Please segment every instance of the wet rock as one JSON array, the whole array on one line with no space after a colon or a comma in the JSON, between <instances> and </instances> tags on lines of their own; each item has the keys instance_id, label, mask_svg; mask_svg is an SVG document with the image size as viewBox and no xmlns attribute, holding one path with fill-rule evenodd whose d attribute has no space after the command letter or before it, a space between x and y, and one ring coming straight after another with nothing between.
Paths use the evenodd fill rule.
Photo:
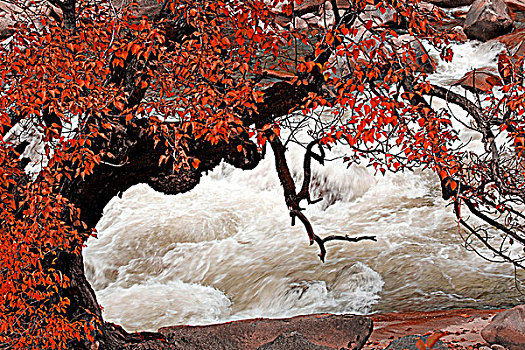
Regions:
<instances>
[{"instance_id":1,"label":"wet rock","mask_svg":"<svg viewBox=\"0 0 525 350\"><path fill-rule=\"evenodd\" d=\"M0 14L0 39L4 39L8 37L14 33L14 30L11 28L14 26L15 22L10 18L9 14L5 13Z\"/></svg>"},{"instance_id":2,"label":"wet rock","mask_svg":"<svg viewBox=\"0 0 525 350\"><path fill-rule=\"evenodd\" d=\"M461 26L455 26L457 27L453 27L451 30L455 35L456 33L456 40L459 42L463 43L467 41L468 39L468 38L463 29Z\"/></svg>"},{"instance_id":3,"label":"wet rock","mask_svg":"<svg viewBox=\"0 0 525 350\"><path fill-rule=\"evenodd\" d=\"M59 20L62 14L61 10L48 3L29 4L27 8L21 8L14 3L10 3L5 1L0 1L0 40L6 39L14 33L13 26L18 22L34 23L37 28L41 28L40 15L42 15Z\"/></svg>"},{"instance_id":4,"label":"wet rock","mask_svg":"<svg viewBox=\"0 0 525 350\"><path fill-rule=\"evenodd\" d=\"M308 340L305 336L297 332L291 332L287 333L283 333L273 341L262 346L256 350L338 350L333 348L314 344Z\"/></svg>"},{"instance_id":5,"label":"wet rock","mask_svg":"<svg viewBox=\"0 0 525 350\"><path fill-rule=\"evenodd\" d=\"M499 313L494 316L491 323L481 331L482 337L489 343L503 346L509 350L521 350L525 349L525 305L522 305Z\"/></svg>"},{"instance_id":6,"label":"wet rock","mask_svg":"<svg viewBox=\"0 0 525 350\"><path fill-rule=\"evenodd\" d=\"M433 13L434 9L435 10L439 8L435 5L429 2L428 2L423 1L419 3L419 10L420 10L424 13L429 14L429 15Z\"/></svg>"},{"instance_id":7,"label":"wet rock","mask_svg":"<svg viewBox=\"0 0 525 350\"><path fill-rule=\"evenodd\" d=\"M512 31L514 25L510 13L510 11L503 0L476 0L472 5L466 16L465 22L463 27L466 35L470 38L482 41L486 41Z\"/></svg>"},{"instance_id":8,"label":"wet rock","mask_svg":"<svg viewBox=\"0 0 525 350\"><path fill-rule=\"evenodd\" d=\"M310 26L317 25L317 24L319 21L319 17L311 13L310 13L303 15L301 18Z\"/></svg>"},{"instance_id":9,"label":"wet rock","mask_svg":"<svg viewBox=\"0 0 525 350\"><path fill-rule=\"evenodd\" d=\"M425 336L417 335L409 335L404 337L393 340L390 344L385 350L419 350L416 345L417 341L422 340L426 344L427 339L430 335ZM442 341L438 340L434 345L432 349L435 350L444 350L449 349Z\"/></svg>"},{"instance_id":10,"label":"wet rock","mask_svg":"<svg viewBox=\"0 0 525 350\"><path fill-rule=\"evenodd\" d=\"M521 43L525 41L525 29L519 29L511 33L498 37L496 40L504 44L509 51L510 52L514 51Z\"/></svg>"},{"instance_id":11,"label":"wet rock","mask_svg":"<svg viewBox=\"0 0 525 350\"><path fill-rule=\"evenodd\" d=\"M475 1L473 0L427 0L427 1L436 5L440 7L447 8L452 8L470 5Z\"/></svg>"},{"instance_id":12,"label":"wet rock","mask_svg":"<svg viewBox=\"0 0 525 350\"><path fill-rule=\"evenodd\" d=\"M490 349L493 350L509 350L507 349L503 346L501 345L495 344L491 346Z\"/></svg>"},{"instance_id":13,"label":"wet rock","mask_svg":"<svg viewBox=\"0 0 525 350\"><path fill-rule=\"evenodd\" d=\"M502 86L503 82L499 75L497 70L489 67L484 67L471 71L466 74L460 79L452 83L453 87L459 85L466 89L470 91L477 92L482 92L486 93L491 92L494 86Z\"/></svg>"},{"instance_id":14,"label":"wet rock","mask_svg":"<svg viewBox=\"0 0 525 350\"><path fill-rule=\"evenodd\" d=\"M140 17L144 16L148 17L152 17L157 15L161 11L162 7L162 3L160 3L156 0L138 0L134 2L138 3L137 4L133 11L133 15ZM130 2L126 0L112 0L113 4L117 9L121 8L130 4Z\"/></svg>"},{"instance_id":15,"label":"wet rock","mask_svg":"<svg viewBox=\"0 0 525 350\"><path fill-rule=\"evenodd\" d=\"M300 316L284 319L256 319L230 322L225 324L202 326L184 326L166 327L159 330L166 338L169 343L186 350L217 350L221 349L228 350L255 350L268 343L274 342L282 333L296 332L304 336L306 340L314 345L336 349L344 348L349 350L362 348L372 331L372 322L370 318L362 316L321 314ZM295 336L290 339L281 338L278 342L293 341L301 342L300 336ZM320 350L324 348L311 348Z\"/></svg>"},{"instance_id":16,"label":"wet rock","mask_svg":"<svg viewBox=\"0 0 525 350\"><path fill-rule=\"evenodd\" d=\"M504 0L507 6L511 9L517 11L525 11L525 1L523 0Z\"/></svg>"},{"instance_id":17,"label":"wet rock","mask_svg":"<svg viewBox=\"0 0 525 350\"><path fill-rule=\"evenodd\" d=\"M295 29L302 30L306 29L308 28L308 24L307 21L300 17L296 17L294 20L294 25Z\"/></svg>"}]
</instances>

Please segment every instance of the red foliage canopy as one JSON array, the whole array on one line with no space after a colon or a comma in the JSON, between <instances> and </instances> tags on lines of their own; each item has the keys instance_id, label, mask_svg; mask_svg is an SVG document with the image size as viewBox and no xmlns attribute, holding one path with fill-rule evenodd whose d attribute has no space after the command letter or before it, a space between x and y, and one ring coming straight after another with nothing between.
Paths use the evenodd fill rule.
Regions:
<instances>
[{"instance_id":1,"label":"red foliage canopy","mask_svg":"<svg viewBox=\"0 0 525 350\"><path fill-rule=\"evenodd\" d=\"M448 45L456 37L439 26L445 14L435 7L430 11L413 0L286 1L240 0L221 1L167 0L154 5L151 13L143 14L139 4L124 6L92 0L53 0L27 3L14 1L17 7L15 33L0 45L0 72L2 87L0 98L0 219L0 261L2 282L0 286L0 349L60 349L89 347L99 340L104 348L112 348L107 326L103 323L98 306L83 305L75 292L86 280L66 274L68 264L75 260L97 221L81 189L106 188L104 181L123 181L122 188L129 185L115 169L121 167L166 192L186 191L196 184L201 173L225 159L241 167L255 166L262 155L261 149L268 142L274 151L276 167L292 219L299 218L325 258L325 243L333 239L358 240L363 238L318 237L299 206L302 199L314 204L309 192L311 159L323 163L325 151L336 143L347 147L346 162L367 162L379 172L431 168L440 178L444 197L453 201L458 219L470 237L476 237L494 257L521 267L522 255L511 250L513 242L525 244L522 227L523 216L517 207L523 203L523 104L521 62L508 60L501 70L506 83L497 95L490 92L484 101L476 102L429 82L427 76L436 66L423 44L434 47L444 61L453 57ZM462 148L449 111L434 109L430 97L443 99L460 106L468 113L469 126L482 135L485 150L477 155ZM297 188L286 161L285 132L290 141L301 123L309 123L309 140L305 141L304 182ZM487 226L468 224L459 213L462 205ZM318 15L318 23L300 26L299 15L310 12ZM498 244L490 241L497 230ZM181 177L187 188L175 181ZM498 132L505 140L496 142Z\"/></svg>"}]
</instances>

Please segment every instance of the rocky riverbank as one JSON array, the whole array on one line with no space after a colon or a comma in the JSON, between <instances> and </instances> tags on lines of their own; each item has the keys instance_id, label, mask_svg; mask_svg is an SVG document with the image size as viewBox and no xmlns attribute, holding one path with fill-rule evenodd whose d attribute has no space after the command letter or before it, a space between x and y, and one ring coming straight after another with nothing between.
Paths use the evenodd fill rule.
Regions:
<instances>
[{"instance_id":1,"label":"rocky riverbank","mask_svg":"<svg viewBox=\"0 0 525 350\"><path fill-rule=\"evenodd\" d=\"M199 350L234 349L253 350L384 350L419 350L416 345L418 340L441 336L431 349L454 349L513 350L525 349L525 306L521 306L508 310L484 310L468 309L442 310L427 312L388 313L365 316L322 314L306 315L283 319L252 319L205 326L178 326L161 328L159 332L166 338L167 343L172 344L178 349Z\"/></svg>"}]
</instances>

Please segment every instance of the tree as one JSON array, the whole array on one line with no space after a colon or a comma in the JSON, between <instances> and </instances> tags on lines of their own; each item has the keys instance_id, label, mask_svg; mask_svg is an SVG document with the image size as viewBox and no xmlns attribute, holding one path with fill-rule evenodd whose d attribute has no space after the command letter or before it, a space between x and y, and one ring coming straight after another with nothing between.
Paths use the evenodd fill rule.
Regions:
<instances>
[{"instance_id":1,"label":"tree","mask_svg":"<svg viewBox=\"0 0 525 350\"><path fill-rule=\"evenodd\" d=\"M444 199L450 199L468 245L477 249L480 242L494 258L522 267L522 252L511 248L525 245L520 207L523 201L523 122L521 60L502 59L501 71L506 83L499 94L491 93L474 101L427 81L427 73L434 68L421 40L436 48L445 61L453 57L448 45L456 36L439 26L444 13L432 8L433 23L418 1L399 0L303 1L208 1L166 0L152 6L157 10L144 15L137 6L90 0L52 0L13 3L17 10L13 34L0 48L2 92L0 96L0 169L1 217L0 256L2 283L0 290L0 349L113 349L170 348L157 333L128 334L118 326L104 322L95 295L84 275L81 251L110 199L135 184L144 182L159 191L173 195L196 187L202 174L224 161L243 169L253 169L264 156L267 145L272 148L278 174L293 224L299 218L312 242L318 244L323 262L326 255L325 243L334 240L354 241L373 237L319 236L299 205L317 203L309 194L312 161L323 163L332 145L345 145L348 163L365 161L380 172L429 168L440 178ZM304 123L309 123L301 185L292 175L286 160L286 147ZM456 117L483 136L484 151L476 153L466 151L452 122ZM464 119L433 108L432 97L460 106L469 114ZM302 26L298 16L310 12L320 14L319 25ZM400 32L410 33L408 42L398 38Z\"/></svg>"}]
</instances>

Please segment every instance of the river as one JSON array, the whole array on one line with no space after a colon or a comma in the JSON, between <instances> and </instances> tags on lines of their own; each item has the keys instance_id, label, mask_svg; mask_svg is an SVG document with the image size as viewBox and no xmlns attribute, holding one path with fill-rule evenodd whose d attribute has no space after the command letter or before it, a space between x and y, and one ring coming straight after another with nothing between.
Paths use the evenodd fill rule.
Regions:
<instances>
[{"instance_id":1,"label":"river","mask_svg":"<svg viewBox=\"0 0 525 350\"><path fill-rule=\"evenodd\" d=\"M363 166L348 166L336 160L323 167L314 166L314 193L325 198L323 202L308 207L306 213L318 234L376 235L377 242L328 242L326 263L319 262L317 247L308 245L307 236L301 224L292 228L271 155L267 154L266 159L253 171L242 171L223 164L205 176L197 187L188 193L172 196L160 194L145 185L134 186L108 204L98 225L98 239L90 238L84 251L86 273L104 310L105 319L121 324L128 331L155 330L162 326L181 324L207 324L252 317L283 317L316 312L357 313L427 310L467 307L482 308L510 307L524 302L525 297L514 288L514 271L511 266L490 263L465 250L451 209L441 197L437 177L429 172L403 173L380 175ZM439 62L438 72L430 77L434 82L445 84L460 77L471 68L496 65L495 58L500 48L497 44L470 42L455 46L455 57L452 63ZM292 166L300 177L302 149L291 147L290 152ZM461 138L468 139L471 135L465 130Z\"/></svg>"}]
</instances>

